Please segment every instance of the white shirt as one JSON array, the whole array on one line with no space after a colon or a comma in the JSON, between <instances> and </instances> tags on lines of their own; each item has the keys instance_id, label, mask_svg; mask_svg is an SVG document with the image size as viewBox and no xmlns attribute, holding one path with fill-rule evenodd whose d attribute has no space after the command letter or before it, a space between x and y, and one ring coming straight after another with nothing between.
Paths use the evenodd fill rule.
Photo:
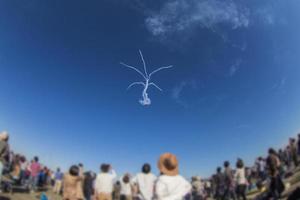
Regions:
<instances>
[{"instance_id":1,"label":"white shirt","mask_svg":"<svg viewBox=\"0 0 300 200\"><path fill-rule=\"evenodd\" d=\"M121 187L120 194L122 195L131 196L132 194L132 190L130 181L129 183L125 183L123 180L123 177L121 177L120 180Z\"/></svg>"},{"instance_id":2,"label":"white shirt","mask_svg":"<svg viewBox=\"0 0 300 200\"><path fill-rule=\"evenodd\" d=\"M99 173L96 178L95 183L95 189L96 193L101 194L99 193L111 194L113 192L113 188L114 180L117 176L114 170L112 170L111 173Z\"/></svg>"},{"instance_id":3,"label":"white shirt","mask_svg":"<svg viewBox=\"0 0 300 200\"><path fill-rule=\"evenodd\" d=\"M157 177L151 173L146 174L144 173L140 173L135 176L137 177L134 177L132 182L136 184L137 184L140 193L139 196L141 200L152 200L154 195L154 188Z\"/></svg>"},{"instance_id":4,"label":"white shirt","mask_svg":"<svg viewBox=\"0 0 300 200\"><path fill-rule=\"evenodd\" d=\"M243 168L237 168L235 174L235 179L238 185L247 184L247 181L245 175L245 169Z\"/></svg>"},{"instance_id":5,"label":"white shirt","mask_svg":"<svg viewBox=\"0 0 300 200\"><path fill-rule=\"evenodd\" d=\"M190 193L192 188L190 183L180 175L174 176L169 176L163 175L158 178L155 189L158 200L183 200L185 196L189 193Z\"/></svg>"}]
</instances>

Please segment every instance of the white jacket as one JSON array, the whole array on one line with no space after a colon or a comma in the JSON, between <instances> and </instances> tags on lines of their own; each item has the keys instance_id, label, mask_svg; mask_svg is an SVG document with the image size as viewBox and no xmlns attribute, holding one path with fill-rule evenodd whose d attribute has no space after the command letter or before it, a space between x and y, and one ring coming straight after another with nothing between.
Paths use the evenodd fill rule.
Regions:
<instances>
[{"instance_id":1,"label":"white jacket","mask_svg":"<svg viewBox=\"0 0 300 200\"><path fill-rule=\"evenodd\" d=\"M180 175L174 176L169 176L163 175L158 178L155 189L156 195L158 200L183 200L186 195L190 193L192 188L190 183Z\"/></svg>"},{"instance_id":2,"label":"white jacket","mask_svg":"<svg viewBox=\"0 0 300 200\"><path fill-rule=\"evenodd\" d=\"M137 176L133 178L132 182L138 186L140 194L139 193L139 198L142 200L152 200L154 195L154 187L157 177L151 173L147 174L143 173L140 173L136 175Z\"/></svg>"},{"instance_id":3,"label":"white jacket","mask_svg":"<svg viewBox=\"0 0 300 200\"><path fill-rule=\"evenodd\" d=\"M235 177L234 175L237 184L240 185L242 185L247 184L247 180L245 176L245 168L237 168L235 173Z\"/></svg>"},{"instance_id":4,"label":"white jacket","mask_svg":"<svg viewBox=\"0 0 300 200\"><path fill-rule=\"evenodd\" d=\"M103 193L107 194L111 194L113 192L113 188L114 180L117 176L114 170L112 170L111 173L99 173L95 181L95 190L97 194Z\"/></svg>"}]
</instances>

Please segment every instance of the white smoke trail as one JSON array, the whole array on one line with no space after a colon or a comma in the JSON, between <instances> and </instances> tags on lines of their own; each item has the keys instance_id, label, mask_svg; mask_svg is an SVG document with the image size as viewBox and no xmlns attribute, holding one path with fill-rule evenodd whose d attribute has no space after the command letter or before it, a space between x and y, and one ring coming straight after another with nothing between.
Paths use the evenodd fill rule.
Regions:
<instances>
[{"instance_id":1,"label":"white smoke trail","mask_svg":"<svg viewBox=\"0 0 300 200\"><path fill-rule=\"evenodd\" d=\"M142 99L139 100L140 104L144 106L151 105L151 100L148 96L147 89L148 91L149 86L153 86L159 90L162 91L162 90L158 85L153 82L151 82L151 77L156 73L162 70L171 68L173 67L172 65L163 67L161 67L153 71L149 74L148 75L146 64L142 53L140 49L139 52L139 53L143 63L144 72L143 74L140 70L133 66L128 65L122 62L120 64L135 71L143 77L144 81L145 82L134 82L129 85L127 89L129 89L133 86L137 85L141 85L145 87L144 88L142 92Z\"/></svg>"}]
</instances>

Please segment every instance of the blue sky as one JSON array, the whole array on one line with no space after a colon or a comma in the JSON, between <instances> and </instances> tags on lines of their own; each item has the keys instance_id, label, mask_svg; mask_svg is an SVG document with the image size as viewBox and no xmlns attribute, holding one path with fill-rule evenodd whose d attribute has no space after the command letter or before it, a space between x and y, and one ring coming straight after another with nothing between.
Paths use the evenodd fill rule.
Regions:
<instances>
[{"instance_id":1,"label":"blue sky","mask_svg":"<svg viewBox=\"0 0 300 200\"><path fill-rule=\"evenodd\" d=\"M286 143L288 137L296 134L299 129L300 111L300 67L300 12L300 2L296 0L282 1L259 0L249 1L222 0L170 0L164 1L130 0L75 1L44 1L32 0L26 1L2 0L0 5L0 128L10 131L12 148L29 156L39 155L42 161L53 167L60 166L65 169L73 163L83 162L87 169L97 170L101 162L111 162L119 173L139 171L143 162L150 162L155 168L157 159L162 152L170 151L179 156L181 172L186 176L195 175L208 176L225 160L233 161L238 157L243 157L249 164L257 156L265 153L268 147L273 146L278 147ZM120 61L142 68L142 64L138 54L138 49L142 50L150 72L160 66L173 65L172 69L159 72L153 79L162 88L163 93L151 87L148 92L152 102L152 106L144 107L137 102L141 97L142 87L137 86L126 92L127 86L134 81L141 81L140 76L132 71L120 65Z\"/></svg>"}]
</instances>

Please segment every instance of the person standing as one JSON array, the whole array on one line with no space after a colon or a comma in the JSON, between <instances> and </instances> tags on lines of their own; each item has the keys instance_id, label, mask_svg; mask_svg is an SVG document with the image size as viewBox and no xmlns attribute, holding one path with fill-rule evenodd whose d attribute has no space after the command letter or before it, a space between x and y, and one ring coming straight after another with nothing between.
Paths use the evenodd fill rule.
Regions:
<instances>
[{"instance_id":1,"label":"person standing","mask_svg":"<svg viewBox=\"0 0 300 200\"><path fill-rule=\"evenodd\" d=\"M93 185L95 177L94 172L93 174L90 170L90 172L85 172L84 175L83 187L83 191L85 199L86 200L91 200L94 193L94 190Z\"/></svg>"},{"instance_id":2,"label":"person standing","mask_svg":"<svg viewBox=\"0 0 300 200\"><path fill-rule=\"evenodd\" d=\"M265 180L265 162L263 158L261 157L259 157L257 162L257 166L258 176L261 181Z\"/></svg>"},{"instance_id":3,"label":"person standing","mask_svg":"<svg viewBox=\"0 0 300 200\"><path fill-rule=\"evenodd\" d=\"M41 166L39 162L39 158L36 156L32 162L29 168L30 170L30 178L31 188L32 192L36 191L38 186L39 180L39 174L41 170Z\"/></svg>"},{"instance_id":4,"label":"person standing","mask_svg":"<svg viewBox=\"0 0 300 200\"><path fill-rule=\"evenodd\" d=\"M222 169L221 167L217 167L216 174L214 176L215 192L215 199L219 200L223 198L225 189L225 180L223 172L222 174Z\"/></svg>"},{"instance_id":5,"label":"person standing","mask_svg":"<svg viewBox=\"0 0 300 200\"><path fill-rule=\"evenodd\" d=\"M141 173L139 173L133 178L132 182L137 185L138 191L138 196L140 200L152 200L154 195L154 186L157 179L157 177L153 174L151 172L151 168L150 164L146 163L142 166L142 168Z\"/></svg>"},{"instance_id":6,"label":"person standing","mask_svg":"<svg viewBox=\"0 0 300 200\"><path fill-rule=\"evenodd\" d=\"M110 164L102 164L100 168L101 170L101 171L97 176L97 177L95 181L95 191L97 199L98 200L112 200L112 196L114 185L114 181L117 176L116 172L113 169Z\"/></svg>"},{"instance_id":7,"label":"person standing","mask_svg":"<svg viewBox=\"0 0 300 200\"><path fill-rule=\"evenodd\" d=\"M191 184L192 186L192 194L193 200L201 200L205 198L205 194L204 185L202 181L201 180L200 176L195 176L193 177L192 178Z\"/></svg>"},{"instance_id":8,"label":"person standing","mask_svg":"<svg viewBox=\"0 0 300 200\"><path fill-rule=\"evenodd\" d=\"M120 181L121 187L120 196L120 200L132 200L132 190L130 178L130 176L128 173L126 174L122 177L121 177Z\"/></svg>"},{"instance_id":9,"label":"person standing","mask_svg":"<svg viewBox=\"0 0 300 200\"><path fill-rule=\"evenodd\" d=\"M225 189L223 197L223 199L231 199L235 200L236 198L234 184L234 178L232 170L230 166L230 165L229 161L225 161L224 164L224 173Z\"/></svg>"},{"instance_id":10,"label":"person standing","mask_svg":"<svg viewBox=\"0 0 300 200\"><path fill-rule=\"evenodd\" d=\"M269 153L267 160L267 166L269 173L270 179L271 179L269 187L269 191L268 196L269 198L278 199L280 198L282 192L284 191L285 187L279 173L280 162L276 152L274 149L270 148L268 153Z\"/></svg>"},{"instance_id":11,"label":"person standing","mask_svg":"<svg viewBox=\"0 0 300 200\"><path fill-rule=\"evenodd\" d=\"M293 161L295 169L298 165L298 158L297 147L296 142L294 138L290 138L290 144L289 144L291 152L292 161Z\"/></svg>"},{"instance_id":12,"label":"person standing","mask_svg":"<svg viewBox=\"0 0 300 200\"><path fill-rule=\"evenodd\" d=\"M61 168L57 168L57 169L54 176L54 190L53 188L54 193L59 194L60 194L62 186L63 174L60 169Z\"/></svg>"},{"instance_id":13,"label":"person standing","mask_svg":"<svg viewBox=\"0 0 300 200\"><path fill-rule=\"evenodd\" d=\"M174 155L170 153L165 153L160 156L158 163L158 168L160 171L161 175L158 177L155 188L155 193L158 200L184 200L187 195L191 193L191 188L192 190L191 184L184 178L180 175L179 174L179 170L178 161L175 155Z\"/></svg>"},{"instance_id":14,"label":"person standing","mask_svg":"<svg viewBox=\"0 0 300 200\"><path fill-rule=\"evenodd\" d=\"M0 183L2 179L2 174L4 170L5 166L7 166L9 161L9 155L10 153L8 141L9 141L9 136L8 132L4 131L0 134Z\"/></svg>"},{"instance_id":15,"label":"person standing","mask_svg":"<svg viewBox=\"0 0 300 200\"><path fill-rule=\"evenodd\" d=\"M237 199L239 200L241 196L243 200L246 200L247 181L245 174L245 170L243 161L240 159L239 158L236 164L236 171L234 177L237 184L236 192L237 194Z\"/></svg>"},{"instance_id":16,"label":"person standing","mask_svg":"<svg viewBox=\"0 0 300 200\"><path fill-rule=\"evenodd\" d=\"M63 182L63 200L82 200L84 199L83 195L82 186L82 178L83 177L79 176L79 167L75 165L74 165L70 167L69 172L64 175Z\"/></svg>"}]
</instances>

